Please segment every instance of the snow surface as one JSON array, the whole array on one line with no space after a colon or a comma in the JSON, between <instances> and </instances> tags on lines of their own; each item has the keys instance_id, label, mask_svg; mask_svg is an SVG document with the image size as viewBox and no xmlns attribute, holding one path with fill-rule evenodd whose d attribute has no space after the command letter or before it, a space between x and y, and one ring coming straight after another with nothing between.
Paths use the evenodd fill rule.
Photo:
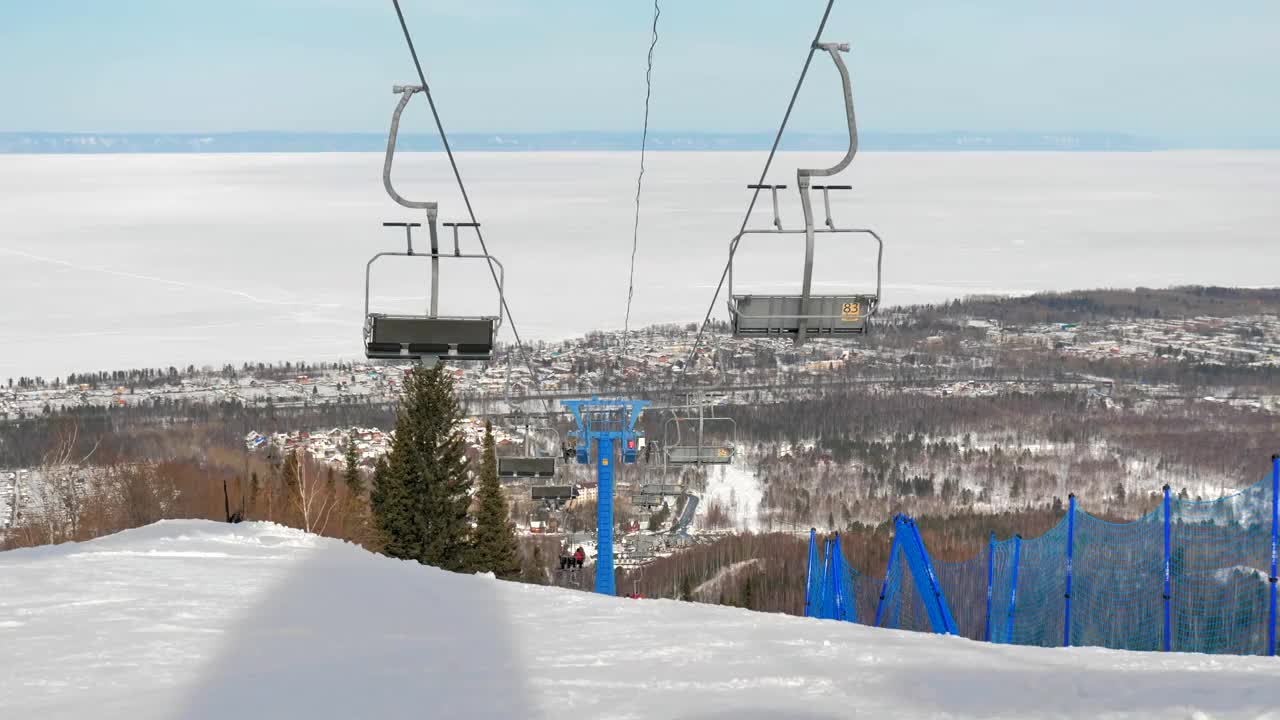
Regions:
<instances>
[{"instance_id":1,"label":"snow surface","mask_svg":"<svg viewBox=\"0 0 1280 720\"><path fill-rule=\"evenodd\" d=\"M377 251L394 249L402 237L378 224L411 216L381 189L381 153L317 154L0 156L0 307L41 310L0 313L0 378L103 369L359 357L364 263ZM1280 152L1024 153L866 153L838 178L858 191L832 200L834 218L843 225L875 227L885 238L884 299L889 304L935 301L972 293L1196 283L1274 285L1275 229L1280 223ZM512 153L474 152L457 155L491 252L507 267L507 297L524 338L555 339L623 325L637 156L633 153L556 152ZM765 152L655 152L647 161L631 326L701 319L724 265L729 240L740 222ZM756 238L742 244L735 267L735 291L764 292L799 288L802 262L795 243ZM442 220L458 220L465 214L447 163L440 153L403 153L396 160L396 182L406 196L439 200ZM496 302L484 265L460 261L441 265L441 312L492 312ZM819 242L814 282L824 291L869 287L868 244ZM421 263L392 257L374 266L375 310L422 308L425 298ZM839 153L778 154L768 181L793 185L780 199L784 228L800 223L795 167L827 167ZM770 203L757 203L755 226L768 226Z\"/></svg>"},{"instance_id":2,"label":"snow surface","mask_svg":"<svg viewBox=\"0 0 1280 720\"><path fill-rule=\"evenodd\" d=\"M92 542L0 553L0 718L551 718L813 720L858 717L1091 717L1230 718L1280 717L1280 663L1276 659L1013 647L672 601L620 599L448 573L370 554L356 547L268 524L167 521Z\"/></svg>"},{"instance_id":3,"label":"snow surface","mask_svg":"<svg viewBox=\"0 0 1280 720\"><path fill-rule=\"evenodd\" d=\"M759 514L763 495L763 489L759 478L754 472L741 466L743 461L737 460L732 464L710 467L707 471L707 482L698 511L699 515L695 523L699 528L705 528L705 517L711 503L718 502L729 514L732 528L747 531L756 531L761 529Z\"/></svg>"}]
</instances>

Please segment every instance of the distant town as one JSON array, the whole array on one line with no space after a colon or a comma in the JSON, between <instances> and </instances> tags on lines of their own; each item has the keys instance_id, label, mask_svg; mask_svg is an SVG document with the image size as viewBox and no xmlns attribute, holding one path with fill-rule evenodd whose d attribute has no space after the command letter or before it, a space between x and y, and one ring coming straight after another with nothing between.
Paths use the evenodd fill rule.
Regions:
<instances>
[{"instance_id":1,"label":"distant town","mask_svg":"<svg viewBox=\"0 0 1280 720\"><path fill-rule=\"evenodd\" d=\"M1280 390L1264 384L1262 391L1231 385L1189 388L1154 371L1174 367L1268 371L1280 370L1280 316L1269 314L1239 316L1016 323L979 316L950 314L925 320L916 311L886 313L876 334L856 345L816 341L799 348L782 339L734 339L720 329L708 332L698 353L690 355L696 335L692 326L653 327L630 334L596 332L570 341L525 347L527 357L506 346L490 363L452 366L459 397L471 416L462 428L473 455L478 451L485 415L510 412L536 398L546 401L607 391L656 396L675 387L713 388L717 403L754 402L813 397L815 387L858 382L868 391L978 398L1013 393L1085 391L1103 403L1110 402L1117 379L1094 371L1064 372L1064 366L1146 368L1124 384L1126 397L1154 400L1185 398L1280 414ZM0 390L0 424L70 413L148 411L177 413L202 405L316 411L329 407L395 406L405 369L400 365L358 362L323 365L287 364L98 372L51 379L10 378ZM327 427L318 423L309 428L245 427L242 435L246 450L277 456L300 450L316 462L341 467L350 451L358 454L357 464L369 470L389 450L390 427ZM32 467L0 468L0 526L8 525L18 513L23 484L34 478ZM526 440L519 429L500 422L494 427L501 454L519 453Z\"/></svg>"},{"instance_id":2,"label":"distant town","mask_svg":"<svg viewBox=\"0 0 1280 720\"><path fill-rule=\"evenodd\" d=\"M936 333L895 336L895 328L911 328L911 317L903 313L886 317L884 334L864 346L815 341L798 348L781 339L734 339L722 333L710 334L683 384L688 387L746 388L755 385L772 385L784 392L791 381L857 377L893 381L904 366L933 384L934 392L980 393L992 389L981 381L1009 352L1030 351L1089 361L1122 360L1129 362L1176 363L1243 368L1280 368L1280 317L1272 315L1009 325L982 318L957 318ZM157 405L167 402L290 406L347 403L392 403L397 399L403 366L354 362L287 373L288 365L158 370L148 376L118 372L48 379L10 379L0 391L0 421L12 421L84 407L111 408ZM680 382L696 335L688 329L666 328L635 332L624 342L621 333L596 333L564 343L527 346L528 362L510 347L486 364L453 367L457 390L465 405L561 394L566 397L605 391L670 388ZM1259 406L1274 407L1275 397L1247 398ZM1109 379L1080 376L1078 381L1106 383ZM1145 390L1158 394L1162 389L1154 385ZM536 383L527 365L537 369ZM1018 382L1006 372L1004 382ZM971 381L956 385L956 376Z\"/></svg>"}]
</instances>

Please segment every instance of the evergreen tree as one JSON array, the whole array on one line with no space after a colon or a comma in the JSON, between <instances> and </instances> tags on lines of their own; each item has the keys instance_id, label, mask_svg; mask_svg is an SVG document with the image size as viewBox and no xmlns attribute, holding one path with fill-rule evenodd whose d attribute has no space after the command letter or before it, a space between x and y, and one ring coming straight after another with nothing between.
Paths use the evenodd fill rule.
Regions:
<instances>
[{"instance_id":1,"label":"evergreen tree","mask_svg":"<svg viewBox=\"0 0 1280 720\"><path fill-rule=\"evenodd\" d=\"M547 585L545 561L540 544L535 544L529 557L522 562L520 581L528 584Z\"/></svg>"},{"instance_id":2,"label":"evergreen tree","mask_svg":"<svg viewBox=\"0 0 1280 720\"><path fill-rule=\"evenodd\" d=\"M486 422L483 450L479 468L480 486L477 495L478 504L472 548L471 569L479 572L490 571L500 578L511 579L519 575L520 567L514 530L508 518L508 505L498 480L496 451L491 423Z\"/></svg>"},{"instance_id":3,"label":"evergreen tree","mask_svg":"<svg viewBox=\"0 0 1280 720\"><path fill-rule=\"evenodd\" d=\"M455 571L466 569L468 562L468 513L471 486L463 440L457 426L461 412L454 395L452 376L446 373L443 363L437 363L433 368L414 368L405 378L392 446L387 458L377 469L371 503L375 524L380 533L385 554Z\"/></svg>"},{"instance_id":4,"label":"evergreen tree","mask_svg":"<svg viewBox=\"0 0 1280 720\"><path fill-rule=\"evenodd\" d=\"M740 594L739 607L746 609L754 609L754 585L752 576L748 575L741 587Z\"/></svg>"},{"instance_id":5,"label":"evergreen tree","mask_svg":"<svg viewBox=\"0 0 1280 720\"><path fill-rule=\"evenodd\" d=\"M357 450L353 441L348 441L345 451L346 461L344 473L344 479L347 489L352 496L357 497L363 496L364 492L364 481L358 466Z\"/></svg>"},{"instance_id":6,"label":"evergreen tree","mask_svg":"<svg viewBox=\"0 0 1280 720\"><path fill-rule=\"evenodd\" d=\"M248 500L249 512L256 511L258 499L261 487L258 474L256 470L251 472L249 486L249 496Z\"/></svg>"},{"instance_id":7,"label":"evergreen tree","mask_svg":"<svg viewBox=\"0 0 1280 720\"><path fill-rule=\"evenodd\" d=\"M690 602L694 601L694 595L692 579L690 575L686 574L681 579L678 599L683 601Z\"/></svg>"}]
</instances>

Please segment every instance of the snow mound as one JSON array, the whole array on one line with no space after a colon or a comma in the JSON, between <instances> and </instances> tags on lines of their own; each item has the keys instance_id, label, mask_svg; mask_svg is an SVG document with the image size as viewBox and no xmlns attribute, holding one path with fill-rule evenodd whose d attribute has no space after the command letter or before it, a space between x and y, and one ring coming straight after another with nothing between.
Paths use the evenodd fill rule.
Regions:
<instances>
[{"instance_id":1,"label":"snow mound","mask_svg":"<svg viewBox=\"0 0 1280 720\"><path fill-rule=\"evenodd\" d=\"M1280 666L1275 659L1013 647L670 601L619 599L454 574L370 554L357 547L270 524L170 521L86 543L0 553L0 717L9 718L513 718L835 719L853 717L1261 717L1275 709Z\"/></svg>"}]
</instances>

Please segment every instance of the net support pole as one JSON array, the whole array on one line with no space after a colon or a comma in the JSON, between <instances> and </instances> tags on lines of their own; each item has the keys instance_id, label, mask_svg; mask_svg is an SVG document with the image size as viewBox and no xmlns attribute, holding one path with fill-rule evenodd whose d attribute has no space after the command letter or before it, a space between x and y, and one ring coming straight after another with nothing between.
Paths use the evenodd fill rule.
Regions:
<instances>
[{"instance_id":1,"label":"net support pole","mask_svg":"<svg viewBox=\"0 0 1280 720\"><path fill-rule=\"evenodd\" d=\"M817 562L816 529L811 528L809 539L809 546L806 577L804 607L804 617L813 617L812 605L813 599L813 575Z\"/></svg>"},{"instance_id":2,"label":"net support pole","mask_svg":"<svg viewBox=\"0 0 1280 720\"><path fill-rule=\"evenodd\" d=\"M1075 509L1075 496L1072 492L1068 498L1068 531L1066 561L1066 578L1064 600L1064 618L1063 647L1071 647L1071 603L1073 572L1074 521Z\"/></svg>"},{"instance_id":3,"label":"net support pole","mask_svg":"<svg viewBox=\"0 0 1280 720\"><path fill-rule=\"evenodd\" d=\"M890 581L893 576L895 564L897 556L899 539L896 529L897 525L897 516L895 516L894 521L895 530L892 537L890 551L884 579L878 600L875 618L874 626L879 627L881 623L885 601Z\"/></svg>"},{"instance_id":4,"label":"net support pole","mask_svg":"<svg viewBox=\"0 0 1280 720\"><path fill-rule=\"evenodd\" d=\"M1166 484L1163 488L1163 519L1164 547L1163 566L1164 570L1163 593L1163 649L1167 652L1171 650L1170 564L1171 546L1170 491L1170 487Z\"/></svg>"},{"instance_id":5,"label":"net support pole","mask_svg":"<svg viewBox=\"0 0 1280 720\"><path fill-rule=\"evenodd\" d=\"M832 541L829 537L824 542L823 588L820 601L819 617L823 619L831 619L833 615L832 606L834 587L832 569Z\"/></svg>"},{"instance_id":6,"label":"net support pole","mask_svg":"<svg viewBox=\"0 0 1280 720\"><path fill-rule=\"evenodd\" d=\"M990 642L991 638L991 609L993 589L994 569L995 532L991 531L989 539L988 554L988 571L986 601L984 641Z\"/></svg>"},{"instance_id":7,"label":"net support pole","mask_svg":"<svg viewBox=\"0 0 1280 720\"><path fill-rule=\"evenodd\" d=\"M843 563L844 559L841 547L840 535L836 531L832 546L832 576L833 582L834 620L847 620L846 613L846 601L844 583Z\"/></svg>"},{"instance_id":8,"label":"net support pole","mask_svg":"<svg viewBox=\"0 0 1280 720\"><path fill-rule=\"evenodd\" d=\"M1013 634L1016 606L1016 601L1018 577L1018 569L1020 558L1020 548L1021 536L1015 533L1014 540L1014 553L1008 609L1006 623L1006 642L1012 644L1013 640Z\"/></svg>"},{"instance_id":9,"label":"net support pole","mask_svg":"<svg viewBox=\"0 0 1280 720\"><path fill-rule=\"evenodd\" d=\"M1274 454L1272 458L1272 519L1271 552L1269 614L1268 655L1275 656L1277 651L1276 635L1277 631L1277 602L1278 560L1280 560L1280 454Z\"/></svg>"}]
</instances>

